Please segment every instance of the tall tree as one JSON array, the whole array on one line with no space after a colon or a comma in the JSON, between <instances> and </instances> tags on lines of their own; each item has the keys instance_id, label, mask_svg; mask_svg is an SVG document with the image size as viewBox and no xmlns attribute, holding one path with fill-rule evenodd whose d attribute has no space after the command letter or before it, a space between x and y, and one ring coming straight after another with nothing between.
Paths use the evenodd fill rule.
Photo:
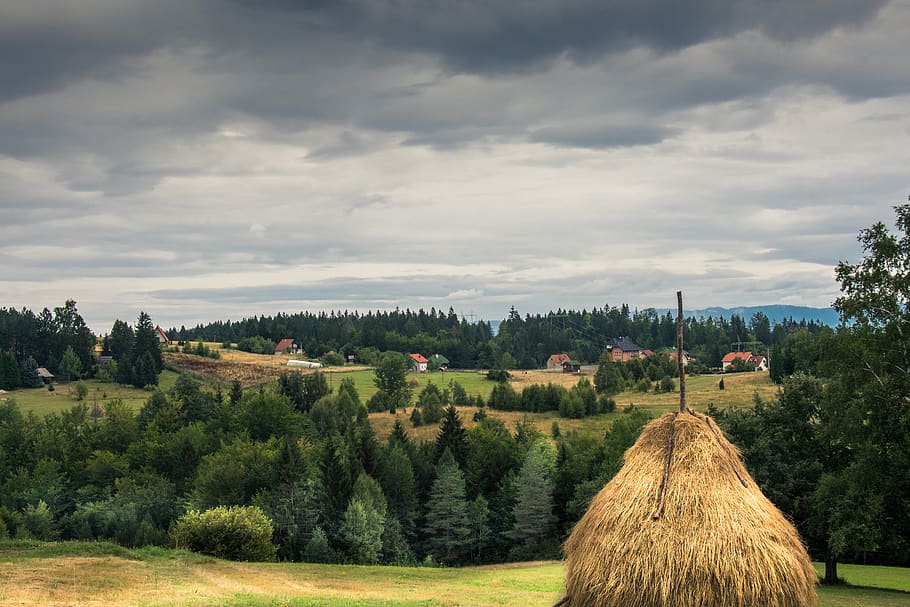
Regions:
<instances>
[{"instance_id":1,"label":"tall tree","mask_svg":"<svg viewBox=\"0 0 910 607\"><path fill-rule=\"evenodd\" d=\"M552 466L543 447L535 447L528 451L518 477L518 494L513 513L515 522L509 536L517 543L513 548L513 556L523 560L535 559L550 556L550 552L556 552L552 540L551 531L555 518L554 514Z\"/></svg>"},{"instance_id":2,"label":"tall tree","mask_svg":"<svg viewBox=\"0 0 910 607\"><path fill-rule=\"evenodd\" d=\"M396 352L387 352L383 356L379 366L375 369L374 384L378 391L377 396L383 407L393 411L408 406L411 398L411 390L406 378L407 370L407 364L404 356Z\"/></svg>"},{"instance_id":3,"label":"tall tree","mask_svg":"<svg viewBox=\"0 0 910 607\"><path fill-rule=\"evenodd\" d=\"M436 459L440 458L445 450L449 450L452 454L459 466L464 467L467 461L468 449L467 434L459 415L454 405L449 405L444 411L444 415L437 436L435 445Z\"/></svg>"},{"instance_id":4,"label":"tall tree","mask_svg":"<svg viewBox=\"0 0 910 607\"><path fill-rule=\"evenodd\" d=\"M65 376L67 381L80 378L82 374L82 362L73 349L72 346L67 346L59 364L59 372Z\"/></svg>"},{"instance_id":5,"label":"tall tree","mask_svg":"<svg viewBox=\"0 0 910 607\"><path fill-rule=\"evenodd\" d=\"M471 523L468 513L464 475L455 460L450 451L446 450L438 462L436 469L436 478L432 485L427 504L424 529L427 550L438 562L449 565L463 563L468 556L471 544Z\"/></svg>"}]
</instances>

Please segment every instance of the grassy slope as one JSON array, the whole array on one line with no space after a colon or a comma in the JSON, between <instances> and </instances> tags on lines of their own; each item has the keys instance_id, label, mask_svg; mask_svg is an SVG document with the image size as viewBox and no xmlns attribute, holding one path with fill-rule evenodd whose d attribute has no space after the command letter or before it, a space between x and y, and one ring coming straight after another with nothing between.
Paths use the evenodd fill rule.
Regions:
<instances>
[{"instance_id":1,"label":"grassy slope","mask_svg":"<svg viewBox=\"0 0 910 607\"><path fill-rule=\"evenodd\" d=\"M45 387L37 388L21 388L10 392L5 396L16 401L22 411L32 411L37 415L42 416L48 413L62 411L70 408L78 403L74 395L74 383L56 383L54 392L49 392ZM86 380L89 390L88 396L85 401L90 407L97 395L98 403L103 406L106 401L119 398L137 411L150 395L148 391L114 383L103 383L96 380ZM165 369L159 377L159 387L165 390L172 388L179 374Z\"/></svg>"},{"instance_id":2,"label":"grassy slope","mask_svg":"<svg viewBox=\"0 0 910 607\"><path fill-rule=\"evenodd\" d=\"M73 542L60 544L20 543L0 544L0 604L25 606L54 604L181 605L299 605L332 607L349 606L463 606L486 605L550 607L562 594L564 574L561 563L522 563L500 566L447 569L342 566L305 564L251 564L227 562L186 553L157 549L127 550L110 544ZM821 607L908 607L910 594L876 589L842 587L819 589ZM891 568L855 567L850 572L855 584L910 577L910 572Z\"/></svg>"}]
</instances>

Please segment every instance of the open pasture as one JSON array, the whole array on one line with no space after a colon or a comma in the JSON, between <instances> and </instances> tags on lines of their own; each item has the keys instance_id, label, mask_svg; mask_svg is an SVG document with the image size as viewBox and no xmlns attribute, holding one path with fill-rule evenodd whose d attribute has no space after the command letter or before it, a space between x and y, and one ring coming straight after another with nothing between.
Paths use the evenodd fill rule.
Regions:
<instances>
[{"instance_id":1,"label":"open pasture","mask_svg":"<svg viewBox=\"0 0 910 607\"><path fill-rule=\"evenodd\" d=\"M270 563L235 563L188 553L155 548L129 550L105 543L60 543L0 542L0 604L26 607L52 605L206 606L409 607L459 607L497 605L504 607L551 607L564 593L564 569L560 562L538 562L450 569ZM820 607L910 607L910 594L893 590L847 587L819 588ZM856 584L881 577L877 567L859 567L850 570ZM910 572L898 569L898 577L906 579Z\"/></svg>"}]
</instances>

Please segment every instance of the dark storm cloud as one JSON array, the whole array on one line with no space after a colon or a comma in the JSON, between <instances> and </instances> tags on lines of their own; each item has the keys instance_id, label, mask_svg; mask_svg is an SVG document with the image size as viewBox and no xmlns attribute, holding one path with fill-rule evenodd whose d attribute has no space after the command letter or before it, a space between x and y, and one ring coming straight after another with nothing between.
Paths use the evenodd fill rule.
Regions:
<instances>
[{"instance_id":1,"label":"dark storm cloud","mask_svg":"<svg viewBox=\"0 0 910 607\"><path fill-rule=\"evenodd\" d=\"M679 130L655 125L634 125L630 124L593 128L589 125L579 126L571 126L549 127L536 130L531 133L531 141L574 147L590 148L595 149L656 144L676 134Z\"/></svg>"},{"instance_id":2,"label":"dark storm cloud","mask_svg":"<svg viewBox=\"0 0 910 607\"><path fill-rule=\"evenodd\" d=\"M852 27L864 23L884 4L884 0L857 2L850 0L806 0L795 2L740 0L706 0L668 3L657 0L572 0L557 2L538 0L523 2L470 0L457 2L433 1L352 0L336 2L240 2L252 13L263 10L310 15L319 26L359 36L383 45L437 55L455 71L480 72L524 71L563 54L583 63L610 52L641 46L668 53L705 41L755 29L774 39L788 41L817 36L837 27Z\"/></svg>"}]
</instances>

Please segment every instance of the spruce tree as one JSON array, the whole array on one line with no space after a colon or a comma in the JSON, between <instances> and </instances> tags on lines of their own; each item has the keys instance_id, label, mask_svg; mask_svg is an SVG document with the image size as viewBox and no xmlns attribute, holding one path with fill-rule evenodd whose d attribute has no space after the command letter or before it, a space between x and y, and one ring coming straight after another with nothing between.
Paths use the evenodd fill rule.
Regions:
<instances>
[{"instance_id":1,"label":"spruce tree","mask_svg":"<svg viewBox=\"0 0 910 607\"><path fill-rule=\"evenodd\" d=\"M427 551L438 562L449 565L459 564L466 561L471 547L471 522L469 517L464 475L458 466L451 452L447 448L443 453L436 468L436 479L432 485L427 503L424 529Z\"/></svg>"},{"instance_id":2,"label":"spruce tree","mask_svg":"<svg viewBox=\"0 0 910 607\"><path fill-rule=\"evenodd\" d=\"M435 451L437 462L447 448L451 452L455 460L461 467L465 466L468 453L467 435L457 410L454 405L449 405L444 411L444 416L440 426L435 445Z\"/></svg>"},{"instance_id":3,"label":"spruce tree","mask_svg":"<svg viewBox=\"0 0 910 607\"><path fill-rule=\"evenodd\" d=\"M22 364L21 369L21 381L23 386L28 387L39 387L44 383L38 372L38 366L33 356L29 356Z\"/></svg>"},{"instance_id":4,"label":"spruce tree","mask_svg":"<svg viewBox=\"0 0 910 607\"><path fill-rule=\"evenodd\" d=\"M517 485L517 499L513 509L514 524L508 536L517 543L513 549L513 556L522 559L533 559L548 556L547 551L552 547L548 541L555 518L553 514L553 482L549 464L542 447L534 447L528 451L518 477Z\"/></svg>"}]
</instances>

